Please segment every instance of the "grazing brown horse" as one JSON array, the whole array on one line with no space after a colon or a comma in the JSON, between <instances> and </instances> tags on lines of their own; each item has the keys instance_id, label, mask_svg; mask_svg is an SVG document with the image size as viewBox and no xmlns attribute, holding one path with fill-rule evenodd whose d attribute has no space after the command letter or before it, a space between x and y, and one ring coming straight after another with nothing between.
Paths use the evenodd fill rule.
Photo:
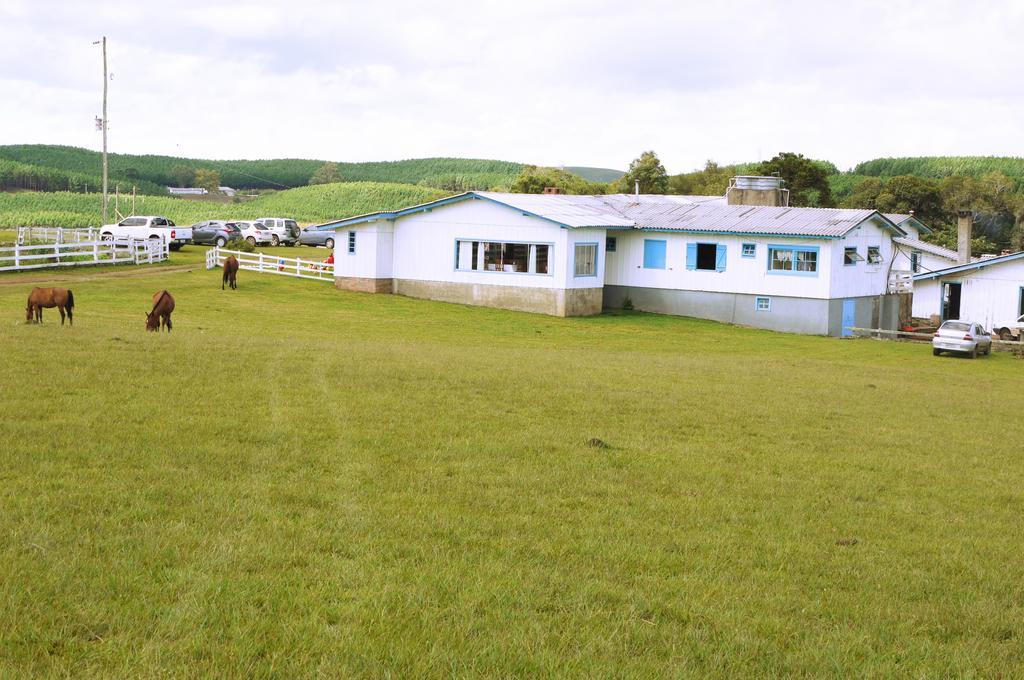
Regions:
<instances>
[{"instance_id":1,"label":"grazing brown horse","mask_svg":"<svg viewBox=\"0 0 1024 680\"><path fill-rule=\"evenodd\" d=\"M32 322L34 317L36 322L42 324L42 309L57 307L60 313L62 326L65 319L65 311L69 325L73 325L74 296L71 290L62 288L37 288L32 289L28 299L26 311L26 322Z\"/></svg>"},{"instance_id":2,"label":"grazing brown horse","mask_svg":"<svg viewBox=\"0 0 1024 680\"><path fill-rule=\"evenodd\" d=\"M231 289L237 289L236 280L236 275L239 268L239 263L235 256L231 255L226 258L223 266L222 287L223 291L225 287L225 282L229 285Z\"/></svg>"},{"instance_id":3,"label":"grazing brown horse","mask_svg":"<svg viewBox=\"0 0 1024 680\"><path fill-rule=\"evenodd\" d=\"M153 296L153 307L151 312L147 314L146 321L146 331L156 331L161 330L164 325L169 333L172 329L171 314L176 306L173 298L169 292L165 290L157 291Z\"/></svg>"}]
</instances>

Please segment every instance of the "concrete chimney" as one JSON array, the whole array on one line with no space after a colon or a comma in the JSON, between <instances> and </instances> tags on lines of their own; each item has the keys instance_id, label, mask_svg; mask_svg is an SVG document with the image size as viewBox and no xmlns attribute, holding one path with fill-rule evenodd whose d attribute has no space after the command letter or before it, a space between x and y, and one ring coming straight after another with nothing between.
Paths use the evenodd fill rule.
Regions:
<instances>
[{"instance_id":1,"label":"concrete chimney","mask_svg":"<svg viewBox=\"0 0 1024 680\"><path fill-rule=\"evenodd\" d=\"M958 210L958 236L957 240L958 250L958 264L966 264L971 262L971 239L972 233L973 211L969 210Z\"/></svg>"},{"instance_id":2,"label":"concrete chimney","mask_svg":"<svg viewBox=\"0 0 1024 680\"><path fill-rule=\"evenodd\" d=\"M789 190L783 188L784 181L780 177L770 176L738 176L731 179L726 195L727 205L744 205L757 206L788 207L789 195Z\"/></svg>"},{"instance_id":3,"label":"concrete chimney","mask_svg":"<svg viewBox=\"0 0 1024 680\"><path fill-rule=\"evenodd\" d=\"M560 187L548 186L549 187L544 187L543 192L545 194L562 194L563 192Z\"/></svg>"}]
</instances>

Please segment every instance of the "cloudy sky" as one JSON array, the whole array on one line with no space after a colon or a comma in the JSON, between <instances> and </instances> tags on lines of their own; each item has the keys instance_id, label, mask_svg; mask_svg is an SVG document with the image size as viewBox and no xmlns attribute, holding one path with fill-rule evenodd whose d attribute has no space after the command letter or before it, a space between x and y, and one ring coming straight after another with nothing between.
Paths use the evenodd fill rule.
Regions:
<instances>
[{"instance_id":1,"label":"cloudy sky","mask_svg":"<svg viewBox=\"0 0 1024 680\"><path fill-rule=\"evenodd\" d=\"M548 165L588 165L623 169L641 150L655 149L671 173L694 169L710 158L725 163L767 158L784 149L831 160L844 169L871 157L902 155L1024 155L1024 0L949 2L944 0L700 2L631 0L459 2L309 0L233 2L201 1L1 0L0 15L0 143L55 143L100 148L93 117L100 112L101 54L93 40L109 37L111 151L217 158L310 157L346 161L451 156L504 159Z\"/></svg>"}]
</instances>

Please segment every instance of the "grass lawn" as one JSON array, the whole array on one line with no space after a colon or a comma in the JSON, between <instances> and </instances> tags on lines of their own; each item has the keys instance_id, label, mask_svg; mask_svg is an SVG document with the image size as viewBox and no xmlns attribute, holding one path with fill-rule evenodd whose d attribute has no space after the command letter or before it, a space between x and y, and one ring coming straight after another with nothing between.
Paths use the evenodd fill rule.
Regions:
<instances>
[{"instance_id":1,"label":"grass lawn","mask_svg":"<svg viewBox=\"0 0 1024 680\"><path fill-rule=\"evenodd\" d=\"M1024 665L1024 459L1024 363L1004 353L974 361L931 356L928 346L783 335L688 319L638 314L565 319L337 291L328 284L241 272L238 291L220 291L219 271L184 270L89 268L56 274L76 293L76 325L62 328L48 309L43 327L24 324L25 297L38 273L0 277L0 676L496 676L1015 676ZM150 295L164 286L178 298L172 335L143 332ZM201 262L203 248L175 253L175 262ZM281 249L284 253L326 255L325 251Z\"/></svg>"}]
</instances>

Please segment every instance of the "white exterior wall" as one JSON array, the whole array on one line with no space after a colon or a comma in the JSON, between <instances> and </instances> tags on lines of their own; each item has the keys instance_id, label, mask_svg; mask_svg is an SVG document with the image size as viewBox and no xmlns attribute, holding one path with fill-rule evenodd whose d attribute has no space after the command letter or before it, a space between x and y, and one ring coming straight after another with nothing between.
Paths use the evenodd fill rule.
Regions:
<instances>
[{"instance_id":1,"label":"white exterior wall","mask_svg":"<svg viewBox=\"0 0 1024 680\"><path fill-rule=\"evenodd\" d=\"M392 278L394 222L385 220L378 221L340 228L336 231L334 252L335 266L335 275L339 277L372 278ZM348 235L350 231L356 233L356 253L348 254Z\"/></svg>"},{"instance_id":2,"label":"white exterior wall","mask_svg":"<svg viewBox=\"0 0 1024 680\"><path fill-rule=\"evenodd\" d=\"M961 282L961 319L979 323L990 330L1015 319L1020 315L1019 310L1021 290L1024 285L1024 260L1020 259L968 271L955 273L933 279L915 282L913 316L925 317L942 313L942 282Z\"/></svg>"},{"instance_id":3,"label":"white exterior wall","mask_svg":"<svg viewBox=\"0 0 1024 680\"><path fill-rule=\"evenodd\" d=\"M833 258L830 241L821 239L796 239L776 237L743 237L727 235L662 232L632 230L628 231L608 231L608 235L617 238L616 252L607 253L605 283L609 285L746 294L828 299ZM775 273L768 273L768 245L785 245L818 247L818 276ZM726 246L726 266L723 272L686 269L687 243L714 243ZM644 239L666 240L666 269L644 269ZM742 243L755 243L756 257L742 258Z\"/></svg>"},{"instance_id":4,"label":"white exterior wall","mask_svg":"<svg viewBox=\"0 0 1024 680\"><path fill-rule=\"evenodd\" d=\"M521 287L556 288L573 287L569 256L569 231L555 224L482 199L472 199L436 208L428 212L416 213L395 220L393 278L400 279ZM502 242L524 242L550 245L549 274L538 274L480 271L459 271L454 268L457 239ZM600 240L603 245L603 229Z\"/></svg>"},{"instance_id":5,"label":"white exterior wall","mask_svg":"<svg viewBox=\"0 0 1024 680\"><path fill-rule=\"evenodd\" d=\"M923 251L917 251L919 254L919 271L915 273L927 273L954 266L957 264L956 260L942 257ZM910 253L916 250L911 247L903 245L898 245L895 256L895 261L893 267L893 271L911 272L911 268Z\"/></svg>"},{"instance_id":6,"label":"white exterior wall","mask_svg":"<svg viewBox=\"0 0 1024 680\"><path fill-rule=\"evenodd\" d=\"M830 298L850 298L875 296L887 293L890 265L893 261L895 250L890 231L882 228L870 221L856 228L841 239L834 241L831 253L832 276ZM850 247L856 247L859 255L864 259L854 265L844 265L844 250ZM867 262L867 248L874 246L879 247L882 259L881 264L873 265ZM907 266L909 272L909 259Z\"/></svg>"}]
</instances>

